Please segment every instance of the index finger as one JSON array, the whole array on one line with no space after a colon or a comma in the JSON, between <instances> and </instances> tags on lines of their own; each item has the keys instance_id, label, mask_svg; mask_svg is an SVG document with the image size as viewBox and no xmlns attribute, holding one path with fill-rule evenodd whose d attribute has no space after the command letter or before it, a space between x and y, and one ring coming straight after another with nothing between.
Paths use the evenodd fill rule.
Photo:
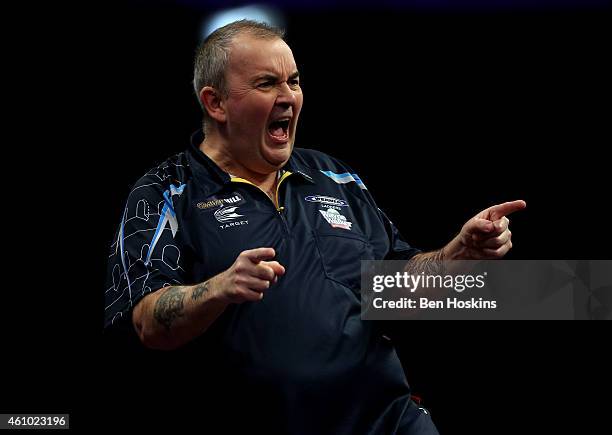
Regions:
<instances>
[{"instance_id":1,"label":"index finger","mask_svg":"<svg viewBox=\"0 0 612 435\"><path fill-rule=\"evenodd\" d=\"M241 253L248 258L256 264L263 260L271 259L275 257L275 252L273 248L255 248L257 249L246 250Z\"/></svg>"},{"instance_id":2,"label":"index finger","mask_svg":"<svg viewBox=\"0 0 612 435\"><path fill-rule=\"evenodd\" d=\"M508 215L514 212L524 209L526 206L526 202L522 200L518 200L514 201L508 202L494 206L490 210L491 221L496 221L503 217Z\"/></svg>"}]
</instances>

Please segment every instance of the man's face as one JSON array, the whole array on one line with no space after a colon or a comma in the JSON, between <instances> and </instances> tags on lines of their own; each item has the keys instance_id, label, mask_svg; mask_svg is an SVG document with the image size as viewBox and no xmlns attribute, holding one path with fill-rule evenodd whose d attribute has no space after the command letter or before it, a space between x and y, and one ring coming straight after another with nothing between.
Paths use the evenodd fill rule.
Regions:
<instances>
[{"instance_id":1,"label":"man's face","mask_svg":"<svg viewBox=\"0 0 612 435\"><path fill-rule=\"evenodd\" d=\"M263 40L247 35L240 35L233 41L226 78L228 95L225 101L226 117L225 129L229 139L229 150L233 158L252 171L263 174L272 172L284 165L289 158L294 144L297 123L303 100L296 64L291 51L285 42L280 39Z\"/></svg>"}]
</instances>

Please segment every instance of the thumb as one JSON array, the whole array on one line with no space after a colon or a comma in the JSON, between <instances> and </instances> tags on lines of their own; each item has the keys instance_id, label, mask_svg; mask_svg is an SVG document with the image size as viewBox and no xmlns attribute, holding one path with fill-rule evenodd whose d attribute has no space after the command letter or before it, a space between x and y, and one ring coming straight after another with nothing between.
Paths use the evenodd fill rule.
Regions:
<instances>
[{"instance_id":1,"label":"thumb","mask_svg":"<svg viewBox=\"0 0 612 435\"><path fill-rule=\"evenodd\" d=\"M262 261L262 264L264 264L272 269L276 276L281 276L285 274L285 268L279 262L275 261Z\"/></svg>"},{"instance_id":2,"label":"thumb","mask_svg":"<svg viewBox=\"0 0 612 435\"><path fill-rule=\"evenodd\" d=\"M242 256L243 255L250 259L253 263L257 264L261 261L274 258L275 252L273 248L255 248L257 249L246 250L242 252Z\"/></svg>"}]
</instances>

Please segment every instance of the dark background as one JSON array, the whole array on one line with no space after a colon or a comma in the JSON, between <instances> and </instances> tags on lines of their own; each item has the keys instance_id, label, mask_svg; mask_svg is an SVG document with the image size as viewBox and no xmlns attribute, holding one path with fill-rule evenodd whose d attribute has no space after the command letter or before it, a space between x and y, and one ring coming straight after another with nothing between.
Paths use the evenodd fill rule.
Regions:
<instances>
[{"instance_id":1,"label":"dark background","mask_svg":"<svg viewBox=\"0 0 612 435\"><path fill-rule=\"evenodd\" d=\"M352 6L341 3L335 7L284 7L289 41L298 64L305 96L296 146L320 149L350 164L410 243L425 250L440 248L478 211L499 202L524 198L529 208L511 217L514 247L508 259L610 259L609 200L610 92L610 8L598 2L566 2L556 7L547 2L492 7L476 2L426 7L415 2L402 8L390 2ZM131 412L112 410L112 396L134 395L134 408L153 412L130 387L136 372L128 361L107 356L101 344L102 305L107 252L131 185L151 167L187 146L190 133L199 127L201 113L191 87L193 58L203 17L217 7L198 8L188 2L157 2L129 2L120 6L97 3L29 15L29 23L46 24L43 34L25 45L24 54L47 73L33 76L34 99L25 99L35 113L21 135L29 171L8 180L28 190L28 202L15 208L22 214L17 228L9 233L17 258L30 258L7 272L3 342L7 348L2 405L7 411L72 412L72 426L85 428L114 413L133 416ZM595 433L610 406L609 327L601 322L414 322L396 344L415 394L422 396L442 434L494 433L509 429L531 432L575 429L580 433ZM167 397L153 397L146 400L162 406Z\"/></svg>"}]
</instances>

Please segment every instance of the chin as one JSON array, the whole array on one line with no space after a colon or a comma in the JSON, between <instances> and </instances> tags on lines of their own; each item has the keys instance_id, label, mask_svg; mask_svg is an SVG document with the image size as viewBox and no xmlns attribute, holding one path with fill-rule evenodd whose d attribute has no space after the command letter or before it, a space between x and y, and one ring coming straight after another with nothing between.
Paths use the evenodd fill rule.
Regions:
<instances>
[{"instance_id":1,"label":"chin","mask_svg":"<svg viewBox=\"0 0 612 435\"><path fill-rule=\"evenodd\" d=\"M271 165L277 168L283 166L287 162L290 157L293 147L292 141L288 141L286 144L280 145L275 145L272 147L268 146L262 151L262 155L265 161Z\"/></svg>"}]
</instances>

